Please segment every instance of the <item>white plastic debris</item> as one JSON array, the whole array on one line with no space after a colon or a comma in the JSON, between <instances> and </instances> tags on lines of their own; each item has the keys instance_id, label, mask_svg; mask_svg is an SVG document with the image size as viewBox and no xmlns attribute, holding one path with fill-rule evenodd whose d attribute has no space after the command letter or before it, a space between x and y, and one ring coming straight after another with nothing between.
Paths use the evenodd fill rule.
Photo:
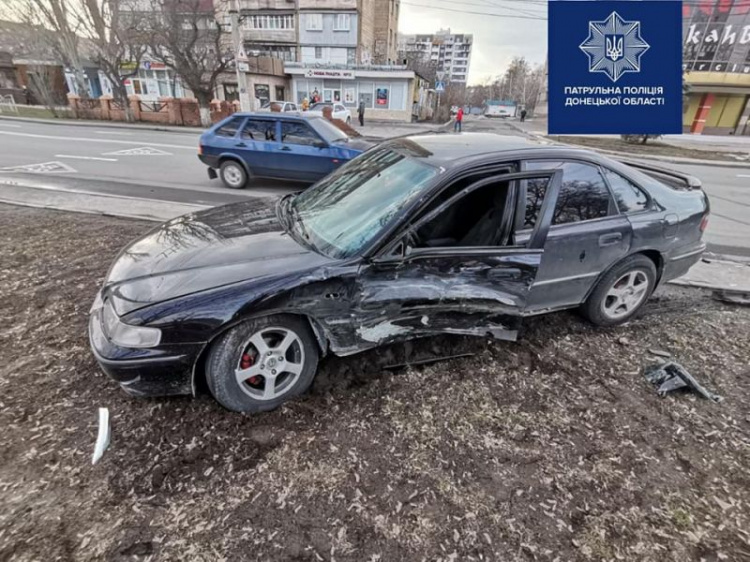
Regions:
<instances>
[{"instance_id":1,"label":"white plastic debris","mask_svg":"<svg viewBox=\"0 0 750 562\"><path fill-rule=\"evenodd\" d=\"M99 408L99 422L98 433L92 460L92 464L96 464L101 458L104 452L109 445L110 441L110 433L109 413L108 408Z\"/></svg>"}]
</instances>

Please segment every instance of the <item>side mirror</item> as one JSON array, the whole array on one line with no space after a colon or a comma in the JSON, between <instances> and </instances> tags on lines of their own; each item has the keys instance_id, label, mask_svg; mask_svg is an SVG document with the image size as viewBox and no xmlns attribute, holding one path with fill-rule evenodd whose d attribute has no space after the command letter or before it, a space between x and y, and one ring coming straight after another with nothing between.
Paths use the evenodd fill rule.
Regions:
<instances>
[{"instance_id":1,"label":"side mirror","mask_svg":"<svg viewBox=\"0 0 750 562\"><path fill-rule=\"evenodd\" d=\"M399 242L388 252L383 253L372 258L371 262L376 265L387 265L396 266L401 264L407 256L411 253L412 249L405 240Z\"/></svg>"},{"instance_id":2,"label":"side mirror","mask_svg":"<svg viewBox=\"0 0 750 562\"><path fill-rule=\"evenodd\" d=\"M322 141L315 141L313 144L313 146L318 148L320 149L327 148L328 146L328 144L326 142Z\"/></svg>"}]
</instances>

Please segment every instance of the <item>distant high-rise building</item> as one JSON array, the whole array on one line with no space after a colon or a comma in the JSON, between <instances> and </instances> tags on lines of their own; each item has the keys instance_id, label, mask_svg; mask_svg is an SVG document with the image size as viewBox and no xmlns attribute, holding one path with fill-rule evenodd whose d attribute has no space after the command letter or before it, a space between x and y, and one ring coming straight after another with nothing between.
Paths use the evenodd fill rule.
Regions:
<instances>
[{"instance_id":1,"label":"distant high-rise building","mask_svg":"<svg viewBox=\"0 0 750 562\"><path fill-rule=\"evenodd\" d=\"M446 80L453 83L466 84L469 71L473 38L473 34L452 34L450 29L441 30L434 34L426 35L421 34L415 35L400 35L398 42L399 56L405 58L417 56L436 65L436 70L446 72Z\"/></svg>"}]
</instances>

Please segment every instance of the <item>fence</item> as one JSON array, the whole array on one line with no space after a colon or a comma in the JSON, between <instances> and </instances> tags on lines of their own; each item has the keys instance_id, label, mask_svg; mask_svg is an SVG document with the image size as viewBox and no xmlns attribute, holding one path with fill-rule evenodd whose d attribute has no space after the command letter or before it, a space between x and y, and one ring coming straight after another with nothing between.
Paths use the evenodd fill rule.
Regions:
<instances>
[{"instance_id":1,"label":"fence","mask_svg":"<svg viewBox=\"0 0 750 562\"><path fill-rule=\"evenodd\" d=\"M68 95L69 103L75 118L114 121L130 121L156 123L167 125L190 126L201 127L200 108L197 100L188 98L161 98L157 101L142 101L139 96L130 96L127 102L119 102L108 96L103 96L98 99L83 99L74 95ZM232 102L213 100L210 105L210 116L213 123L217 122L234 113L239 111L239 102Z\"/></svg>"},{"instance_id":2,"label":"fence","mask_svg":"<svg viewBox=\"0 0 750 562\"><path fill-rule=\"evenodd\" d=\"M18 109L13 95L2 95L0 98L0 113L7 112L18 113Z\"/></svg>"}]
</instances>

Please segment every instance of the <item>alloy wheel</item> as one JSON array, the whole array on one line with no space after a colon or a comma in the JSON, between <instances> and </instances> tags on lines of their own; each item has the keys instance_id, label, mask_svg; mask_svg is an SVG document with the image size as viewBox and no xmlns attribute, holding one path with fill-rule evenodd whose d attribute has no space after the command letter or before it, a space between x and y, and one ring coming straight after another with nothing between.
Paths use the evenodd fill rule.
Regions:
<instances>
[{"instance_id":1,"label":"alloy wheel","mask_svg":"<svg viewBox=\"0 0 750 562\"><path fill-rule=\"evenodd\" d=\"M648 278L645 272L640 270L631 270L618 278L606 294L602 302L602 312L608 317L612 319L620 319L630 314L639 307L648 295L649 283Z\"/></svg>"},{"instance_id":2,"label":"alloy wheel","mask_svg":"<svg viewBox=\"0 0 750 562\"><path fill-rule=\"evenodd\" d=\"M299 335L290 329L281 327L265 327L252 335L241 348L241 353L235 369L235 376L238 384L243 391L256 400L269 401L280 397L292 388L301 375L305 358L303 343Z\"/></svg>"},{"instance_id":3,"label":"alloy wheel","mask_svg":"<svg viewBox=\"0 0 750 562\"><path fill-rule=\"evenodd\" d=\"M231 166L226 166L223 172L225 180L232 186L238 186L242 184L243 178L243 174L241 170L235 165L229 165Z\"/></svg>"}]
</instances>

